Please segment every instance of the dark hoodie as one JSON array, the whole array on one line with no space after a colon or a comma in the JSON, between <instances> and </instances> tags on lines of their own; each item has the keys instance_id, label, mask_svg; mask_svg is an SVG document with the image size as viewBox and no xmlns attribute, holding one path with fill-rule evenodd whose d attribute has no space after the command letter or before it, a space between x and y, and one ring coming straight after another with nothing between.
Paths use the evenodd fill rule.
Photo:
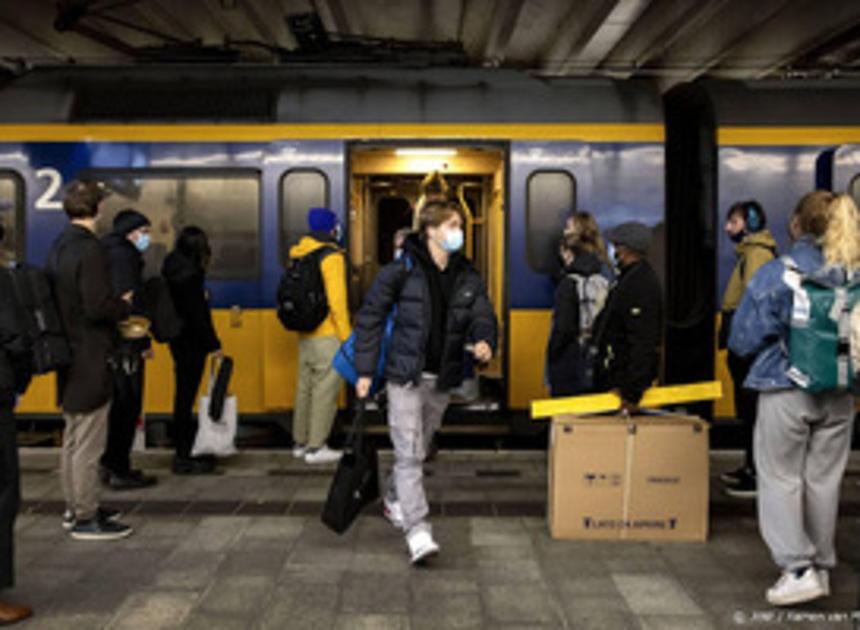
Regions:
<instances>
[{"instance_id":1,"label":"dark hoodie","mask_svg":"<svg viewBox=\"0 0 860 630\"><path fill-rule=\"evenodd\" d=\"M203 270L180 252L174 250L166 258L161 272L167 282L176 312L183 323L181 333L169 343L176 350L185 353L207 354L220 349L221 345L214 328L209 302L205 286L205 278Z\"/></svg>"},{"instance_id":2,"label":"dark hoodie","mask_svg":"<svg viewBox=\"0 0 860 630\"><path fill-rule=\"evenodd\" d=\"M375 280L356 318L355 333L355 363L359 375L372 376L375 372L386 321L393 307L397 305L397 314L386 363L385 377L395 384L418 383L423 372L435 372L438 376L437 387L443 391L459 386L463 381L464 344L485 341L495 350L497 330L496 319L482 279L466 258L458 254L451 255L446 273L440 273L433 262L425 243L414 234L404 242L404 256L385 266Z\"/></svg>"}]
</instances>

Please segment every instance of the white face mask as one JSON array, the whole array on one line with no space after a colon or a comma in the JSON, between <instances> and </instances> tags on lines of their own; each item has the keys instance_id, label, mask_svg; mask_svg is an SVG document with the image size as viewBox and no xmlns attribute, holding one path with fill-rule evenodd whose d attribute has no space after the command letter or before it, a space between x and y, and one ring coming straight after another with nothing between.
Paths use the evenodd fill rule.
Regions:
<instances>
[{"instance_id":1,"label":"white face mask","mask_svg":"<svg viewBox=\"0 0 860 630\"><path fill-rule=\"evenodd\" d=\"M442 249L449 253L454 253L458 251L463 247L464 239L464 235L462 229L458 228L446 229L442 231L441 239L438 243Z\"/></svg>"}]
</instances>

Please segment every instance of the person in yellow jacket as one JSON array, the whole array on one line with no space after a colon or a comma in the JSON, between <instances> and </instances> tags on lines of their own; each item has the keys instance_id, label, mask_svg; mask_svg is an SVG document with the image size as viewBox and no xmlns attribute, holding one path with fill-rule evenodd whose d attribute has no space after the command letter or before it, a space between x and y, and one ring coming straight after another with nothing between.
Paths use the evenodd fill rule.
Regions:
<instances>
[{"instance_id":1,"label":"person in yellow jacket","mask_svg":"<svg viewBox=\"0 0 860 630\"><path fill-rule=\"evenodd\" d=\"M316 329L308 333L300 333L298 380L293 418L294 456L312 464L333 462L340 458L342 452L330 449L326 444L337 410L337 403L341 382L340 376L332 366L332 361L340 346L351 334L347 295L346 255L338 244L340 228L337 216L328 208L312 208L307 215L310 234L303 236L299 243L290 249L290 258L301 258L322 248L330 249L330 253L323 253L320 259L320 267L329 309L328 315Z\"/></svg>"},{"instance_id":2,"label":"person in yellow jacket","mask_svg":"<svg viewBox=\"0 0 860 630\"><path fill-rule=\"evenodd\" d=\"M776 244L773 237L766 227L766 215L761 205L754 199L733 204L729 209L724 231L735 244L737 260L723 296L720 347L725 348L730 332L733 317L749 282L757 270L776 256ZM757 410L757 393L743 386L752 363L751 359L741 357L728 350L728 366L734 385L734 399L737 419L741 420L745 454L745 463L738 469L721 475L727 494L737 497L755 497L757 488L753 452L753 436Z\"/></svg>"}]
</instances>

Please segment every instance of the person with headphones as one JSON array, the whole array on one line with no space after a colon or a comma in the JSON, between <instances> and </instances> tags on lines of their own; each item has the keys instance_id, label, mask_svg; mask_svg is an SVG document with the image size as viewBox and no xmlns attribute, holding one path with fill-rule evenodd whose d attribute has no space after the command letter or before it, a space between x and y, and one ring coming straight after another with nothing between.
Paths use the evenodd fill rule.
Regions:
<instances>
[{"instance_id":1,"label":"person with headphones","mask_svg":"<svg viewBox=\"0 0 860 630\"><path fill-rule=\"evenodd\" d=\"M754 200L736 202L729 209L724 229L728 237L734 242L737 261L723 296L719 345L721 349L726 348L734 315L749 282L757 270L776 256L776 242L766 227L766 216L760 203ZM734 401L737 418L741 421L745 454L744 464L738 469L721 475L727 494L737 497L755 497L757 488L753 451L753 437L757 403L757 393L742 386L753 362L736 354L729 350L727 362L734 386Z\"/></svg>"}]
</instances>

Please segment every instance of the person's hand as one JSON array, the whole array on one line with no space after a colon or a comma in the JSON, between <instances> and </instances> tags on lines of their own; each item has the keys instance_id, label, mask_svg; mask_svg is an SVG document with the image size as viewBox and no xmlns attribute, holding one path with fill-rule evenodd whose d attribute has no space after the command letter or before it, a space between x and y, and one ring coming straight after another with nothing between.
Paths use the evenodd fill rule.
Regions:
<instances>
[{"instance_id":1,"label":"person's hand","mask_svg":"<svg viewBox=\"0 0 860 630\"><path fill-rule=\"evenodd\" d=\"M142 350L141 357L145 360L149 360L153 359L155 355L153 350L151 348L143 351Z\"/></svg>"},{"instance_id":2,"label":"person's hand","mask_svg":"<svg viewBox=\"0 0 860 630\"><path fill-rule=\"evenodd\" d=\"M121 296L122 300L129 304L132 302L134 293L133 291L129 291L125 293Z\"/></svg>"},{"instance_id":3,"label":"person's hand","mask_svg":"<svg viewBox=\"0 0 860 630\"><path fill-rule=\"evenodd\" d=\"M488 343L484 341L480 341L473 346L472 353L476 360L480 363L488 363L492 358L493 354L492 349Z\"/></svg>"},{"instance_id":4,"label":"person's hand","mask_svg":"<svg viewBox=\"0 0 860 630\"><path fill-rule=\"evenodd\" d=\"M620 398L620 405L619 414L623 416L627 417L638 412L639 408L637 403L633 403L625 399L618 388L611 391L611 392Z\"/></svg>"},{"instance_id":5,"label":"person's hand","mask_svg":"<svg viewBox=\"0 0 860 630\"><path fill-rule=\"evenodd\" d=\"M359 377L355 385L356 395L359 399L364 399L368 397L370 389L372 382L372 378L364 376L365 377Z\"/></svg>"}]
</instances>

